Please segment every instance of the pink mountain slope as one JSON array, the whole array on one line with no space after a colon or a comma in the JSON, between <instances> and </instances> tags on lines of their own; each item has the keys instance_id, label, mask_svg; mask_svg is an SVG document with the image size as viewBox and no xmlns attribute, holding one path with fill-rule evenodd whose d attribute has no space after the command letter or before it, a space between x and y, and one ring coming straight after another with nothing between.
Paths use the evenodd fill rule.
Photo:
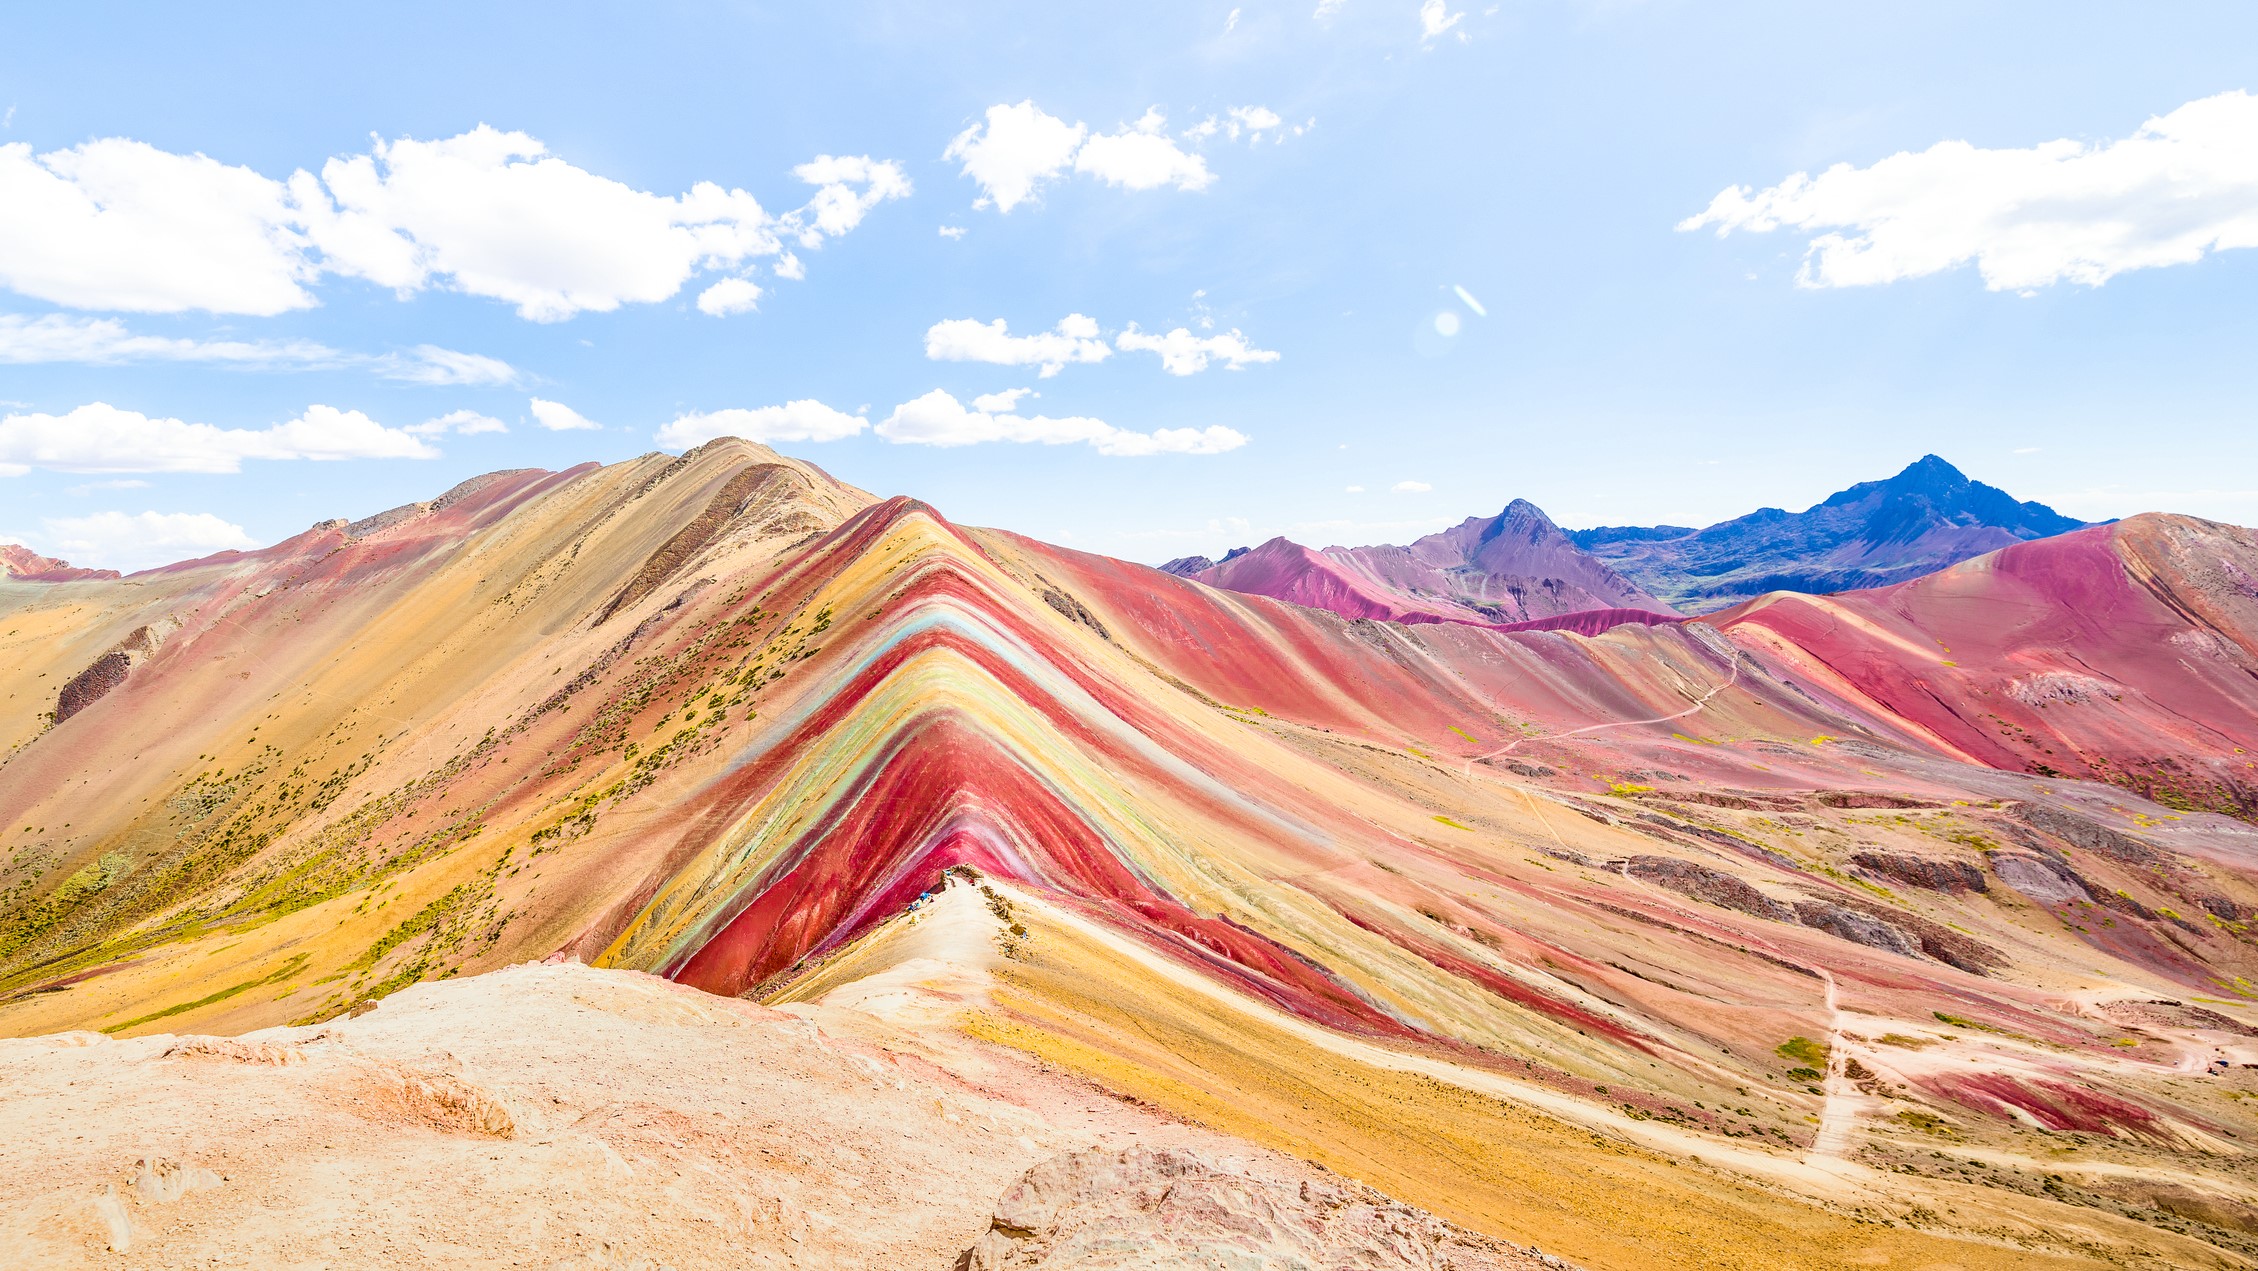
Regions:
<instances>
[{"instance_id":1,"label":"pink mountain slope","mask_svg":"<svg viewBox=\"0 0 2258 1271\"><path fill-rule=\"evenodd\" d=\"M1709 618L1744 644L1767 647L1816 684L1917 725L1948 750L1990 767L2110 782L2172 806L2258 816L2258 646L2258 534L2188 517L2149 514L2012 546L1888 588L1821 597L1775 592Z\"/></svg>"},{"instance_id":2,"label":"pink mountain slope","mask_svg":"<svg viewBox=\"0 0 2258 1271\"><path fill-rule=\"evenodd\" d=\"M1279 537L1233 556L1193 577L1199 582L1237 592L1266 596L1355 618L1369 618L1390 621L1436 621L1463 616L1459 612L1387 592L1385 588L1351 572L1343 563L1328 555Z\"/></svg>"},{"instance_id":3,"label":"pink mountain slope","mask_svg":"<svg viewBox=\"0 0 2258 1271\"><path fill-rule=\"evenodd\" d=\"M1673 609L1572 544L1540 509L1518 499L1496 517L1472 519L1406 546L1327 547L1321 553L1279 537L1192 575L1201 582L1239 592L1269 596L1351 617L1404 622L1450 621L1508 628L1537 622L1552 630L1567 615L1593 615L1568 624L1569 630L1675 617Z\"/></svg>"},{"instance_id":4,"label":"pink mountain slope","mask_svg":"<svg viewBox=\"0 0 2258 1271\"><path fill-rule=\"evenodd\" d=\"M19 544L0 542L0 578L28 582L58 582L94 579L114 579L120 577L116 571L79 568L59 559L44 557Z\"/></svg>"}]
</instances>

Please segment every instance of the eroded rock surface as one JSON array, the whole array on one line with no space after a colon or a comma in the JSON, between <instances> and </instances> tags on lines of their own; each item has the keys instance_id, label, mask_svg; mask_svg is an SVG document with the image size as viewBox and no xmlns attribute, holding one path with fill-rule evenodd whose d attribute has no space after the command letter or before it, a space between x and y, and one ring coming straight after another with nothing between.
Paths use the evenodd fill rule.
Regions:
<instances>
[{"instance_id":1,"label":"eroded rock surface","mask_svg":"<svg viewBox=\"0 0 2258 1271\"><path fill-rule=\"evenodd\" d=\"M1362 1184L1324 1174L1295 1179L1238 1161L1211 1161L1188 1151L1137 1147L1069 1153L1037 1165L1002 1195L987 1233L957 1260L958 1271L1112 1271L1158 1267L1244 1271L1524 1271L1571 1266L1555 1257L1463 1230L1424 1210L1397 1202Z\"/></svg>"}]
</instances>

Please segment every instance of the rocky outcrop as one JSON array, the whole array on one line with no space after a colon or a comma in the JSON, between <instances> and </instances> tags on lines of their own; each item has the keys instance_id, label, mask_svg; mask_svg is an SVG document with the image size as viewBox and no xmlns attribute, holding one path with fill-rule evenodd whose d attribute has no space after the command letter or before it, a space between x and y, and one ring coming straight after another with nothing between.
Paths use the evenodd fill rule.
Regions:
<instances>
[{"instance_id":1,"label":"rocky outcrop","mask_svg":"<svg viewBox=\"0 0 2258 1271\"><path fill-rule=\"evenodd\" d=\"M1630 876L1707 903L1775 921L1792 922L1797 920L1796 912L1787 905L1765 895L1753 886L1730 874L1691 862L1669 857L1641 856L1632 858L1624 868Z\"/></svg>"},{"instance_id":2,"label":"rocky outcrop","mask_svg":"<svg viewBox=\"0 0 2258 1271\"><path fill-rule=\"evenodd\" d=\"M114 650L102 655L63 686L58 693L55 715L57 723L67 720L109 693L124 682L131 668L131 661L125 653Z\"/></svg>"},{"instance_id":3,"label":"rocky outcrop","mask_svg":"<svg viewBox=\"0 0 2258 1271\"><path fill-rule=\"evenodd\" d=\"M1921 954L1973 974L1985 975L2010 964L2005 955L1991 945L1923 917L1855 896L1839 896L1836 903L1842 908L1853 910L1900 933L1917 947Z\"/></svg>"},{"instance_id":4,"label":"rocky outcrop","mask_svg":"<svg viewBox=\"0 0 2258 1271\"><path fill-rule=\"evenodd\" d=\"M1971 862L1880 852L1865 851L1852 854L1851 860L1858 867L1904 885L1952 894L1988 891L1988 883L1981 869Z\"/></svg>"},{"instance_id":5,"label":"rocky outcrop","mask_svg":"<svg viewBox=\"0 0 2258 1271\"><path fill-rule=\"evenodd\" d=\"M2043 856L2008 853L1999 853L1992 856L1990 862L1994 873L2011 889L2043 905L2090 902L2093 898L2084 879L2068 868Z\"/></svg>"},{"instance_id":6,"label":"rocky outcrop","mask_svg":"<svg viewBox=\"0 0 2258 1271\"><path fill-rule=\"evenodd\" d=\"M1919 955L1916 942L1897 926L1868 914L1834 903L1822 901L1804 901L1795 905L1795 914L1803 925L1835 935L1851 942L1910 957Z\"/></svg>"},{"instance_id":7,"label":"rocky outcrop","mask_svg":"<svg viewBox=\"0 0 2258 1271\"><path fill-rule=\"evenodd\" d=\"M1879 792L1842 790L1820 790L1813 795L1814 801L1823 806L1838 809L1932 809L1938 807L1937 803L1907 796Z\"/></svg>"},{"instance_id":8,"label":"rocky outcrop","mask_svg":"<svg viewBox=\"0 0 2258 1271\"><path fill-rule=\"evenodd\" d=\"M2034 802L2018 804L2012 810L2019 819L2078 848L2130 865L2153 866L2164 859L2156 848L2148 842L2109 828L2083 815L2049 805Z\"/></svg>"},{"instance_id":9,"label":"rocky outcrop","mask_svg":"<svg viewBox=\"0 0 2258 1271\"><path fill-rule=\"evenodd\" d=\"M1214 567L1218 563L1211 558L1199 555L1171 559L1157 567L1162 571L1178 577L1191 577Z\"/></svg>"},{"instance_id":10,"label":"rocky outcrop","mask_svg":"<svg viewBox=\"0 0 2258 1271\"><path fill-rule=\"evenodd\" d=\"M133 667L148 656L177 624L166 622L141 626L64 684L58 693L54 721L60 723L79 713L124 683Z\"/></svg>"},{"instance_id":11,"label":"rocky outcrop","mask_svg":"<svg viewBox=\"0 0 2258 1271\"><path fill-rule=\"evenodd\" d=\"M1299 1180L1259 1176L1244 1163L1208 1161L1187 1151L1136 1147L1121 1152L1097 1150L1061 1155L1031 1169L999 1199L988 1232L956 1261L958 1271L1124 1271L1147 1268L1356 1268L1360 1271L1535 1271L1570 1267L1561 1259L1468 1231L1361 1184L1319 1173Z\"/></svg>"}]
</instances>

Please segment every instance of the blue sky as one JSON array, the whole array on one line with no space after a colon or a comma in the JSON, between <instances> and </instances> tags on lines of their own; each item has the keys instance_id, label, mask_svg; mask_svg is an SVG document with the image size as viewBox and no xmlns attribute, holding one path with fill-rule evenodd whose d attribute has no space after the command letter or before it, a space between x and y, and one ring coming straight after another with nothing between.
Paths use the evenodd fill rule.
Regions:
<instances>
[{"instance_id":1,"label":"blue sky","mask_svg":"<svg viewBox=\"0 0 2258 1271\"><path fill-rule=\"evenodd\" d=\"M722 429L757 433L871 491L920 495L955 518L1148 561L1287 534L1312 544L1399 541L1525 496L1565 523L1707 523L1769 504L1798 508L1934 450L1978 478L2089 518L2162 510L2258 521L2258 226L2258 59L2258 10L2245 4L1824 6L1617 0L1242 2L1161 6L581 6L42 6L0 18L0 535L85 563L134 568L428 497L478 471L623 458Z\"/></svg>"}]
</instances>

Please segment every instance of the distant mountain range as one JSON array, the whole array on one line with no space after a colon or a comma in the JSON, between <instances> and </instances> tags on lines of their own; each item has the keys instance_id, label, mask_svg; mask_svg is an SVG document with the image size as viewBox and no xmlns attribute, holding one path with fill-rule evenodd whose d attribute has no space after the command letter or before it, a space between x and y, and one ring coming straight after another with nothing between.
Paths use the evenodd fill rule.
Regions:
<instances>
[{"instance_id":1,"label":"distant mountain range","mask_svg":"<svg viewBox=\"0 0 2258 1271\"><path fill-rule=\"evenodd\" d=\"M1671 608L1573 544L1539 507L1517 499L1496 517L1470 518L1455 527L1402 546L1329 547L1319 552L1277 537L1255 548L1234 551L1219 563L1199 558L1169 562L1165 570L1230 590L1267 595L1352 616L1397 621L1459 621L1490 625L1509 625L1595 609L1629 609L1671 615Z\"/></svg>"},{"instance_id":2,"label":"distant mountain range","mask_svg":"<svg viewBox=\"0 0 2258 1271\"><path fill-rule=\"evenodd\" d=\"M1572 542L1686 613L1707 612L1772 590L1822 594L1884 586L1918 577L2014 543L2065 533L2086 524L2036 502L2018 501L2001 489L1972 480L1939 456L1927 455L1887 480L1859 483L1798 514L1770 507L1699 530L1677 526L1603 527L1566 533Z\"/></svg>"},{"instance_id":3,"label":"distant mountain range","mask_svg":"<svg viewBox=\"0 0 2258 1271\"><path fill-rule=\"evenodd\" d=\"M1669 525L1561 531L1536 505L1517 499L1495 518L1475 518L1406 546L1328 547L1317 551L1281 538L1229 553L1219 562L1198 556L1167 562L1165 571L1231 590L1266 595L1355 617L1513 625L1587 611L1620 610L1671 615L1705 613L1775 590L1822 594L1885 586L1922 576L2008 545L2074 530L2086 524L1967 477L1947 461L1929 454L1887 480L1859 483L1798 514L1772 507L1701 529Z\"/></svg>"}]
</instances>

